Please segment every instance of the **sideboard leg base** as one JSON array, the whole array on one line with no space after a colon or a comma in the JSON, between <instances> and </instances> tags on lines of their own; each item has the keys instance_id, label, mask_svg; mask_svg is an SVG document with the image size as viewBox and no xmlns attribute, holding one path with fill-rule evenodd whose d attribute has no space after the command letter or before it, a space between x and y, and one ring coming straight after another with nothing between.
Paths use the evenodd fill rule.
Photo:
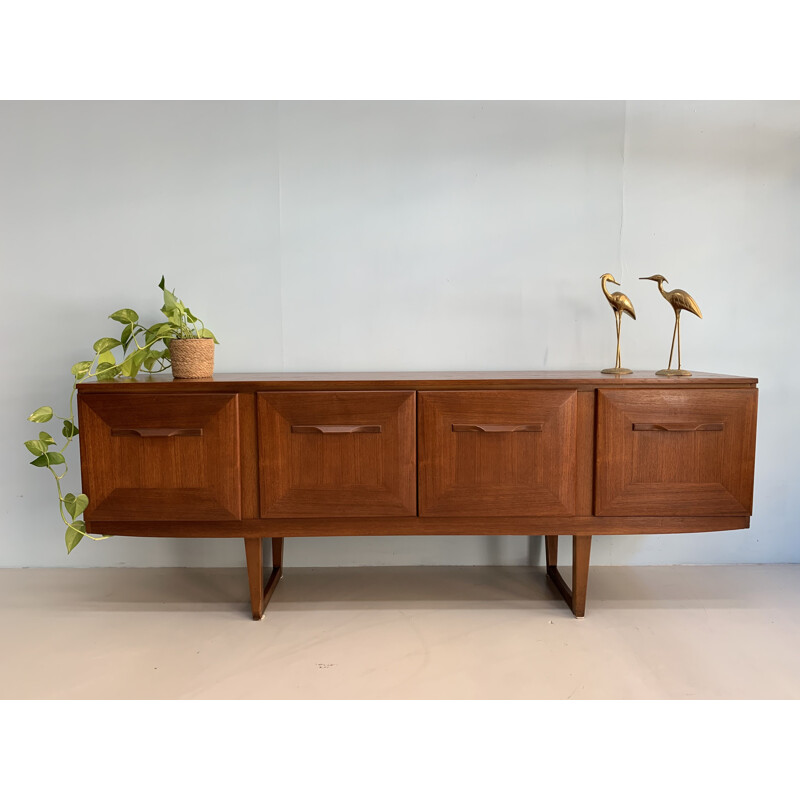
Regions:
<instances>
[{"instance_id":1,"label":"sideboard leg base","mask_svg":"<svg viewBox=\"0 0 800 800\"><path fill-rule=\"evenodd\" d=\"M557 567L558 535L545 535L545 542L547 575L561 594L576 618L584 617L585 613L591 543L592 536L573 536L572 590L565 582Z\"/></svg>"},{"instance_id":2,"label":"sideboard leg base","mask_svg":"<svg viewBox=\"0 0 800 800\"><path fill-rule=\"evenodd\" d=\"M282 577L283 555L283 538L272 537L272 568L269 578L264 586L263 543L263 538L245 538L246 559L253 619L260 620L263 616L267 605L279 581Z\"/></svg>"}]
</instances>

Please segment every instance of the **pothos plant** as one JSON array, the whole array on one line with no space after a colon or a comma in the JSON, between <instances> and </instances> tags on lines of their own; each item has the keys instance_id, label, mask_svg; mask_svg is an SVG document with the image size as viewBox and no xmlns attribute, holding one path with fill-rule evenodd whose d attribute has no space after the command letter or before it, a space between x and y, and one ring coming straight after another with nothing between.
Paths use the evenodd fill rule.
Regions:
<instances>
[{"instance_id":1,"label":"pothos plant","mask_svg":"<svg viewBox=\"0 0 800 800\"><path fill-rule=\"evenodd\" d=\"M78 362L71 367L73 382L68 404L68 415L64 417L57 415L50 406L42 406L28 416L28 421L43 424L55 419L62 423L61 434L65 441L61 446L49 432L43 430L36 439L25 441L25 446L35 457L30 463L35 467L47 469L54 477L57 491L60 516L66 527L65 540L68 554L85 536L95 541L110 537L90 535L81 516L90 503L86 494L64 493L63 481L68 472L65 452L79 433L75 420L75 398L78 384L92 378L103 381L136 377L139 372L156 373L166 370L170 364L169 339L211 338L218 343L215 336L171 291L166 290L163 275L159 287L163 293L164 303L161 310L167 321L158 322L146 328L140 322L138 312L126 307L108 316L123 326L118 338L102 337L93 344L94 355L91 359ZM64 467L60 474L55 468Z\"/></svg>"}]
</instances>

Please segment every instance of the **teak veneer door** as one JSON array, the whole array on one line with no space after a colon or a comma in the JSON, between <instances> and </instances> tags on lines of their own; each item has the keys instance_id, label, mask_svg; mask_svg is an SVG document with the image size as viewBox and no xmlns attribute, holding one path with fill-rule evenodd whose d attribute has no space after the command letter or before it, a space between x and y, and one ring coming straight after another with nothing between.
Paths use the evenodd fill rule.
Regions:
<instances>
[{"instance_id":1,"label":"teak veneer door","mask_svg":"<svg viewBox=\"0 0 800 800\"><path fill-rule=\"evenodd\" d=\"M575 513L576 477L576 429L577 393L573 390L478 390L474 391L427 391L419 393L419 516L568 516Z\"/></svg>"},{"instance_id":2,"label":"teak veneer door","mask_svg":"<svg viewBox=\"0 0 800 800\"><path fill-rule=\"evenodd\" d=\"M751 515L752 507L756 425L757 389L668 389L640 389L599 390L595 510L597 516L690 516Z\"/></svg>"},{"instance_id":3,"label":"teak veneer door","mask_svg":"<svg viewBox=\"0 0 800 800\"><path fill-rule=\"evenodd\" d=\"M407 516L416 514L415 427L415 393L410 391L259 392L257 402L258 415L261 517L320 517Z\"/></svg>"},{"instance_id":4,"label":"teak veneer door","mask_svg":"<svg viewBox=\"0 0 800 800\"><path fill-rule=\"evenodd\" d=\"M89 521L220 521L241 519L238 401L235 394L109 394L83 394L78 401L83 487L91 502L84 517Z\"/></svg>"}]
</instances>

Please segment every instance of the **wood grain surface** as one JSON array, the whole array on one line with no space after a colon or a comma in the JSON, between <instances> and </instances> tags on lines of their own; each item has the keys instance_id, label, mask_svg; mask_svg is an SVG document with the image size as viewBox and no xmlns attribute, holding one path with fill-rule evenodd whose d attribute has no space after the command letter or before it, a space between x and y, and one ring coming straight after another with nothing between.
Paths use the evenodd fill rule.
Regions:
<instances>
[{"instance_id":1,"label":"wood grain surface","mask_svg":"<svg viewBox=\"0 0 800 800\"><path fill-rule=\"evenodd\" d=\"M419 516L469 517L474 516L570 516L575 511L577 391L571 390L487 390L479 391L419 392L418 438Z\"/></svg>"},{"instance_id":2,"label":"wood grain surface","mask_svg":"<svg viewBox=\"0 0 800 800\"><path fill-rule=\"evenodd\" d=\"M756 432L757 389L703 389L623 390L599 390L598 395L595 513L604 516L690 516L749 515L752 510Z\"/></svg>"},{"instance_id":3,"label":"wood grain surface","mask_svg":"<svg viewBox=\"0 0 800 800\"><path fill-rule=\"evenodd\" d=\"M156 395L148 394L81 395L78 402L83 490L91 499L84 515L85 521L138 520L233 520L241 518L242 487L240 479L239 408L237 394ZM149 431L162 429L201 430L201 435L146 436L114 435L114 431L134 429Z\"/></svg>"},{"instance_id":4,"label":"wood grain surface","mask_svg":"<svg viewBox=\"0 0 800 800\"><path fill-rule=\"evenodd\" d=\"M753 378L698 372L689 377L673 377L657 376L654 372L636 371L629 375L605 375L596 371L431 371L426 372L258 373L220 373L205 379L174 379L168 373L107 382L90 381L79 384L78 393L106 393L146 391L187 392L228 391L232 392L286 390L384 390L399 389L424 390L454 390L474 388L569 388L573 386L580 389L651 386L656 387L685 386L755 386L757 379Z\"/></svg>"},{"instance_id":5,"label":"wood grain surface","mask_svg":"<svg viewBox=\"0 0 800 800\"><path fill-rule=\"evenodd\" d=\"M410 391L372 392L271 392L257 394L261 517L317 517L392 516L416 514L416 494L415 393ZM319 429L329 431L333 429L339 432L320 433Z\"/></svg>"},{"instance_id":6,"label":"wood grain surface","mask_svg":"<svg viewBox=\"0 0 800 800\"><path fill-rule=\"evenodd\" d=\"M274 518L233 522L140 522L130 521L86 523L90 533L104 532L130 536L223 538L240 537L292 537L418 535L517 535L533 536L553 534L564 535L625 535L686 533L745 529L749 527L749 516L647 517L600 517L596 516L556 517L471 517L447 518L409 516L405 517L299 518Z\"/></svg>"}]
</instances>

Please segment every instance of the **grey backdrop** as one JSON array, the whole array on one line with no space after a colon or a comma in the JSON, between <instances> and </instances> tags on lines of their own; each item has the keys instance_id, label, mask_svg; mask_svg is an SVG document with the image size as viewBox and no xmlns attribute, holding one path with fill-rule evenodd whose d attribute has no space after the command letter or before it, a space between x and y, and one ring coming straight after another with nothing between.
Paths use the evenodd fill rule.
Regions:
<instances>
[{"instance_id":1,"label":"grey backdrop","mask_svg":"<svg viewBox=\"0 0 800 800\"><path fill-rule=\"evenodd\" d=\"M122 306L134 307L148 322L157 320L161 273L218 334L217 371L445 369L600 369L614 361L614 318L600 293L599 274L611 270L636 305L638 321L624 320L623 361L642 370L665 367L674 316L653 285L635 279L659 271L697 298L705 319L684 317L684 365L695 369L757 376L761 386L754 517L750 531L692 535L597 538L593 564L783 562L800 560L798 469L798 290L800 286L800 103L750 102L0 102L0 246L4 395L1 566L179 565L230 566L244 563L242 541L117 539L84 543L67 559L50 476L29 466L22 442L38 431L25 416L42 403L64 407L71 363L87 357L94 340L119 328L105 316ZM288 541L288 565L540 563L540 541L514 537L346 538Z\"/></svg>"}]
</instances>

